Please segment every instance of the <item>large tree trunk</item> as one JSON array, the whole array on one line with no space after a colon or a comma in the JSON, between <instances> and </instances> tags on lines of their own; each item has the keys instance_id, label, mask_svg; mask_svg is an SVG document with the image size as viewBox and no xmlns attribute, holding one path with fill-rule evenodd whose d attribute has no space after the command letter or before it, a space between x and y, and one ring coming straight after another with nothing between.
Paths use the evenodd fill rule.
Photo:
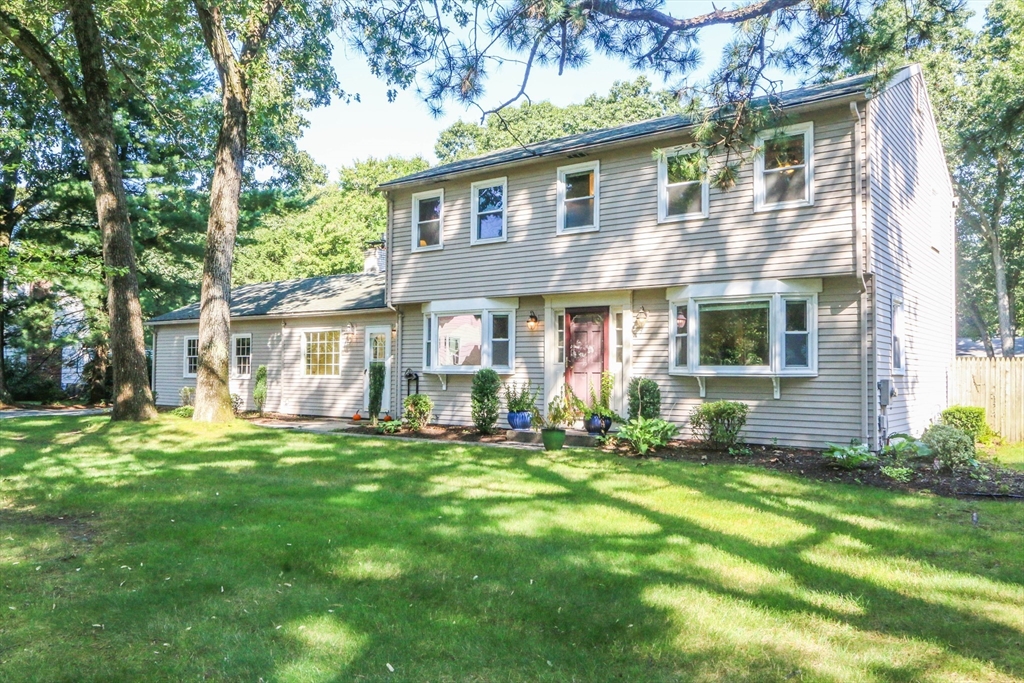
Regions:
<instances>
[{"instance_id":1,"label":"large tree trunk","mask_svg":"<svg viewBox=\"0 0 1024 683\"><path fill-rule=\"evenodd\" d=\"M82 144L94 193L103 246L103 257L108 292L107 301L110 324L110 347L114 370L114 405L112 419L146 420L157 415L149 385L135 259L120 163L117 157L109 87L101 37L90 0L69 0L68 4L80 62L84 101L70 79L44 45L11 14L0 8L0 32L16 46L33 66L54 95L71 128Z\"/></svg>"},{"instance_id":2,"label":"large tree trunk","mask_svg":"<svg viewBox=\"0 0 1024 683\"><path fill-rule=\"evenodd\" d=\"M258 53L270 25L281 6L283 0L264 0L247 21L240 59L236 58L219 5L210 6L203 0L194 0L205 43L218 71L221 83L223 115L216 151L214 175L211 184L211 199L200 306L199 355L194 420L210 422L234 419L229 384L230 360L230 307L231 274L239 211L239 203L248 136L250 93L245 67Z\"/></svg>"},{"instance_id":3,"label":"large tree trunk","mask_svg":"<svg viewBox=\"0 0 1024 683\"><path fill-rule=\"evenodd\" d=\"M999 333L1002 356L1006 358L1014 357L1015 353L1014 347L1015 343L1010 302L1007 283L1006 269L999 238L995 230L990 230L988 238L993 265Z\"/></svg>"}]
</instances>

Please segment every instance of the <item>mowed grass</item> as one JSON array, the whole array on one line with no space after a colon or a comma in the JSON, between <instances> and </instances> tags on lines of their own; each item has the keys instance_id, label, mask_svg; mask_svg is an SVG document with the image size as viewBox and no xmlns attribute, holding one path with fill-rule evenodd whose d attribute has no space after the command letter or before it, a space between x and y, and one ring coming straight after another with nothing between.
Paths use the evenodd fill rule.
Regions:
<instances>
[{"instance_id":1,"label":"mowed grass","mask_svg":"<svg viewBox=\"0 0 1024 683\"><path fill-rule=\"evenodd\" d=\"M1024 442L1019 443L1008 443L990 447L980 446L981 453L1000 465L1020 470L1024 470Z\"/></svg>"},{"instance_id":2,"label":"mowed grass","mask_svg":"<svg viewBox=\"0 0 1024 683\"><path fill-rule=\"evenodd\" d=\"M748 468L632 460L585 450L548 454L532 451L283 432L239 424L210 427L167 416L152 424L110 424L105 417L54 417L0 421L0 679L14 681L188 681L1007 681L1024 679L1024 505L966 501L817 483Z\"/></svg>"}]
</instances>

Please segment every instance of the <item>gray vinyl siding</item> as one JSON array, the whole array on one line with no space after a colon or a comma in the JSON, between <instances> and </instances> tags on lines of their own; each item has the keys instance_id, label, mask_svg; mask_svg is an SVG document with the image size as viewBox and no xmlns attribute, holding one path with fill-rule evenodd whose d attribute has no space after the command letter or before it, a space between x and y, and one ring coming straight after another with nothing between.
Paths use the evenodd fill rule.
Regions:
<instances>
[{"instance_id":1,"label":"gray vinyl siding","mask_svg":"<svg viewBox=\"0 0 1024 683\"><path fill-rule=\"evenodd\" d=\"M349 417L358 411L365 411L365 328L369 325L391 326L395 320L392 314L366 314L368 315L295 318L268 320L235 320L232 324L232 334L252 334L252 373L249 379L231 378L231 392L242 396L245 410L253 410L252 392L256 368L266 364L268 371L268 395L265 411L286 414ZM195 378L183 377L184 338L198 335L198 325L194 323L179 325L163 325L156 327L155 388L160 406L180 406L179 393L183 386L195 386ZM340 369L340 376L304 376L304 331L336 328L343 332ZM397 367L393 360L389 390L391 398L391 415L397 415ZM346 341L344 333L349 322L353 324L355 334L352 342ZM392 355L396 349L393 339Z\"/></svg>"},{"instance_id":2,"label":"gray vinyl siding","mask_svg":"<svg viewBox=\"0 0 1024 683\"><path fill-rule=\"evenodd\" d=\"M749 405L750 411L742 437L750 443L773 443L803 447L823 448L827 441L845 443L860 436L861 427L858 304L859 292L855 278L833 278L824 280L818 299L818 329L819 373L817 377L782 377L780 399L773 399L773 384L769 377L707 377L706 398L700 398L697 379L687 376L670 376L668 364L669 343L668 338L669 309L664 290L647 290L634 293L634 307L643 305L649 314L646 326L633 341L632 375L653 378L661 389L663 418L683 426L683 437L690 438L689 415L691 410L702 403L719 400L741 401Z\"/></svg>"},{"instance_id":3,"label":"gray vinyl siding","mask_svg":"<svg viewBox=\"0 0 1024 683\"><path fill-rule=\"evenodd\" d=\"M435 419L439 424L472 424L470 394L473 375L447 375L447 388L445 389L438 375L423 372L423 340L424 318L419 305L404 306L400 311L403 316L403 337L402 358L403 368L410 369L419 374L419 390L433 399ZM516 316L516 336L513 374L502 374L503 383L515 382L520 385L528 380L541 396L544 380L543 364L544 342L544 300L540 297L523 297L520 301ZM531 311L536 313L540 323L535 331L528 330L526 325ZM507 428L504 396L501 396L501 413L499 419L499 428ZM408 395L404 379L401 388L402 399ZM538 409L543 409L542 399L538 399Z\"/></svg>"},{"instance_id":4,"label":"gray vinyl siding","mask_svg":"<svg viewBox=\"0 0 1024 683\"><path fill-rule=\"evenodd\" d=\"M945 161L922 77L916 74L879 95L869 103L870 216L872 233L876 315L876 358L879 379L893 378L899 396L892 399L888 411L888 431L920 434L947 404L955 348L953 195ZM904 300L906 375L892 375L892 300Z\"/></svg>"},{"instance_id":5,"label":"gray vinyl siding","mask_svg":"<svg viewBox=\"0 0 1024 683\"><path fill-rule=\"evenodd\" d=\"M657 164L653 150L688 142L684 135L594 151L584 158L524 163L505 170L492 170L434 185L422 185L393 192L391 301L397 304L463 297L471 292L494 296L518 296L600 290L675 286L684 272L688 280L719 281L738 279L820 277L854 272L852 178L853 121L847 106L814 113L815 205L754 213L753 206L753 166L744 162L736 186L726 191L710 188L710 218L658 224L657 217ZM556 235L556 183L558 166L600 160L600 232ZM508 178L508 242L470 245L470 183L504 175ZM411 253L411 193L444 187L444 250Z\"/></svg>"}]
</instances>

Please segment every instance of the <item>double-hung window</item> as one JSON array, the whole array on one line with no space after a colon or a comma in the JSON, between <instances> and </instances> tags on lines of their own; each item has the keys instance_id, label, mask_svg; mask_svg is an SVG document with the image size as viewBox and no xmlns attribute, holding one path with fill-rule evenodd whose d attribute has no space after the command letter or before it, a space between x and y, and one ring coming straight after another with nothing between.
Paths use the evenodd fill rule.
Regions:
<instances>
[{"instance_id":1,"label":"double-hung window","mask_svg":"<svg viewBox=\"0 0 1024 683\"><path fill-rule=\"evenodd\" d=\"M705 376L728 375L812 376L817 374L817 296L821 289L820 280L763 280L732 283L714 283L669 289L670 313L670 370L672 374Z\"/></svg>"},{"instance_id":2,"label":"double-hung window","mask_svg":"<svg viewBox=\"0 0 1024 683\"><path fill-rule=\"evenodd\" d=\"M906 342L904 316L904 302L900 299L893 298L892 303L891 312L892 339L891 343L892 351L892 373L896 375L903 375L906 371Z\"/></svg>"},{"instance_id":3,"label":"double-hung window","mask_svg":"<svg viewBox=\"0 0 1024 683\"><path fill-rule=\"evenodd\" d=\"M304 375L309 376L340 376L341 344L341 330L311 330L304 332Z\"/></svg>"},{"instance_id":4,"label":"double-hung window","mask_svg":"<svg viewBox=\"0 0 1024 683\"><path fill-rule=\"evenodd\" d=\"M709 186L707 176L706 161L703 154L695 147L680 147L666 152L660 157L658 171L659 205L659 221L665 222L707 217L709 213Z\"/></svg>"},{"instance_id":5,"label":"double-hung window","mask_svg":"<svg viewBox=\"0 0 1024 683\"><path fill-rule=\"evenodd\" d=\"M507 240L507 178L499 178L471 184L471 244L482 244L494 242L502 242Z\"/></svg>"},{"instance_id":6,"label":"double-hung window","mask_svg":"<svg viewBox=\"0 0 1024 683\"><path fill-rule=\"evenodd\" d=\"M199 363L199 350L198 337L194 336L184 337L183 377L192 378L196 377Z\"/></svg>"},{"instance_id":7,"label":"double-hung window","mask_svg":"<svg viewBox=\"0 0 1024 683\"><path fill-rule=\"evenodd\" d=\"M232 336L232 375L238 378L247 378L251 376L252 354L252 339L251 334L237 334Z\"/></svg>"},{"instance_id":8,"label":"double-hung window","mask_svg":"<svg viewBox=\"0 0 1024 683\"><path fill-rule=\"evenodd\" d=\"M436 302L424 306L424 360L427 371L449 374L472 373L484 367L494 368L500 372L511 372L513 366L515 337L514 330L516 309L505 304L503 300L467 300L460 302ZM458 304L483 303L480 308L463 307Z\"/></svg>"},{"instance_id":9,"label":"double-hung window","mask_svg":"<svg viewBox=\"0 0 1024 683\"><path fill-rule=\"evenodd\" d=\"M444 210L444 194L443 189L413 194L412 199L412 252L422 251L443 249Z\"/></svg>"},{"instance_id":10,"label":"double-hung window","mask_svg":"<svg viewBox=\"0 0 1024 683\"><path fill-rule=\"evenodd\" d=\"M599 162L595 161L557 168L557 234L593 231L599 230L600 175Z\"/></svg>"},{"instance_id":11,"label":"double-hung window","mask_svg":"<svg viewBox=\"0 0 1024 683\"><path fill-rule=\"evenodd\" d=\"M809 205L813 205L813 123L809 122L759 134L756 138L756 145L759 149L754 165L755 210L765 210Z\"/></svg>"}]
</instances>

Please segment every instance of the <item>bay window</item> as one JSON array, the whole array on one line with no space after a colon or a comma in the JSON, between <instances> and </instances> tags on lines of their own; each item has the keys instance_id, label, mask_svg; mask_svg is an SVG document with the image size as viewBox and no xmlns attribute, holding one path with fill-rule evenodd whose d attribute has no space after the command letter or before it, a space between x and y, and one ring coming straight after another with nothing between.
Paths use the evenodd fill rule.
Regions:
<instances>
[{"instance_id":1,"label":"bay window","mask_svg":"<svg viewBox=\"0 0 1024 683\"><path fill-rule=\"evenodd\" d=\"M755 211L809 205L813 205L813 123L807 123L787 127L760 134L756 138L756 145L759 149L754 165Z\"/></svg>"},{"instance_id":2,"label":"bay window","mask_svg":"<svg viewBox=\"0 0 1024 683\"><path fill-rule=\"evenodd\" d=\"M436 302L424 306L424 365L428 371L449 374L472 373L486 366L500 371L511 371L514 355L514 330L516 309L506 304L504 300L479 299L450 302ZM480 308L462 308L463 304L483 303Z\"/></svg>"},{"instance_id":3,"label":"bay window","mask_svg":"<svg viewBox=\"0 0 1024 683\"><path fill-rule=\"evenodd\" d=\"M506 205L507 183L506 177L492 180L478 182L471 185L471 244L480 244L506 241L507 237L506 230Z\"/></svg>"},{"instance_id":4,"label":"bay window","mask_svg":"<svg viewBox=\"0 0 1024 683\"><path fill-rule=\"evenodd\" d=\"M710 376L719 375L812 376L817 374L817 296L821 289L820 280L763 280L731 283L716 283L669 289L670 314L670 373L680 375Z\"/></svg>"},{"instance_id":5,"label":"bay window","mask_svg":"<svg viewBox=\"0 0 1024 683\"><path fill-rule=\"evenodd\" d=\"M704 157L696 147L681 147L668 152L659 159L658 177L659 197L659 221L664 222L707 217L709 213L709 188Z\"/></svg>"},{"instance_id":6,"label":"bay window","mask_svg":"<svg viewBox=\"0 0 1024 683\"><path fill-rule=\"evenodd\" d=\"M412 194L412 252L442 249L443 245L444 210L444 193L442 189L432 191Z\"/></svg>"}]
</instances>

